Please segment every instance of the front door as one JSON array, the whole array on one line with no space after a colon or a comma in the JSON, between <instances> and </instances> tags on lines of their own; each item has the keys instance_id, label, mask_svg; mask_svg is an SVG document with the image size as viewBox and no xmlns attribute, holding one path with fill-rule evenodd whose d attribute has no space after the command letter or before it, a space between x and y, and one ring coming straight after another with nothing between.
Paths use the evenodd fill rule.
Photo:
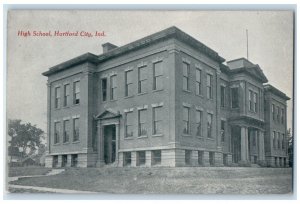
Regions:
<instances>
[{"instance_id":1,"label":"front door","mask_svg":"<svg viewBox=\"0 0 300 204\"><path fill-rule=\"evenodd\" d=\"M108 126L104 126L104 160L105 164L109 164L115 162L116 156L116 126L114 125L106 125Z\"/></svg>"}]
</instances>

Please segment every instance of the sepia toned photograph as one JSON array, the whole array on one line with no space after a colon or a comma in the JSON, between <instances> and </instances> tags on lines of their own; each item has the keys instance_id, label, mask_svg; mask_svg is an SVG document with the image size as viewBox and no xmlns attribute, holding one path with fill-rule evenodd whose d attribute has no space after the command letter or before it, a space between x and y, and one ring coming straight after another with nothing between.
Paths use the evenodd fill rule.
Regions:
<instances>
[{"instance_id":1,"label":"sepia toned photograph","mask_svg":"<svg viewBox=\"0 0 300 204\"><path fill-rule=\"evenodd\" d=\"M294 22L294 10L141 10L11 10L7 13L6 130L6 190L8 194L94 194L191 195L212 195L216 194L231 195L293 195L293 148Z\"/></svg>"}]
</instances>

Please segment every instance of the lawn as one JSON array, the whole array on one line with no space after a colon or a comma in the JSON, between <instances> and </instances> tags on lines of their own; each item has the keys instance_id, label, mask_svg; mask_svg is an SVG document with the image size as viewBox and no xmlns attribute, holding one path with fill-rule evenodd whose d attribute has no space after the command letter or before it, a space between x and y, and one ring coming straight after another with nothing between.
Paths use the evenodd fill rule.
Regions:
<instances>
[{"instance_id":1,"label":"lawn","mask_svg":"<svg viewBox=\"0 0 300 204\"><path fill-rule=\"evenodd\" d=\"M38 166L29 166L27 167L9 167L8 170L8 176L10 177L23 176L40 175L44 175L50 171L52 169Z\"/></svg>"},{"instance_id":2,"label":"lawn","mask_svg":"<svg viewBox=\"0 0 300 204\"><path fill-rule=\"evenodd\" d=\"M12 184L40 186L44 187L57 188L108 193L113 193L122 194L126 193L133 194L284 194L292 192L292 170L289 168L243 168L239 167L235 168L225 167L224 168L216 167L188 168L190 167L172 168L111 168L71 168L58 175L34 178L23 178L12 182Z\"/></svg>"}]
</instances>

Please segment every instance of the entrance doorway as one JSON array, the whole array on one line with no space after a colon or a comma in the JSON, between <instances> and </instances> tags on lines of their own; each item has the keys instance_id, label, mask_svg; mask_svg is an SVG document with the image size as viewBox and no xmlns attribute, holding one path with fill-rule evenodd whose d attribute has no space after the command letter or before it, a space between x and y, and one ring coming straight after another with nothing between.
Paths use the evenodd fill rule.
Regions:
<instances>
[{"instance_id":1,"label":"entrance doorway","mask_svg":"<svg viewBox=\"0 0 300 204\"><path fill-rule=\"evenodd\" d=\"M114 125L108 125L104 126L104 160L105 164L110 164L114 162L115 162L116 158L116 126Z\"/></svg>"},{"instance_id":2,"label":"entrance doorway","mask_svg":"<svg viewBox=\"0 0 300 204\"><path fill-rule=\"evenodd\" d=\"M241 159L241 128L238 126L233 126L231 127L232 143L232 154L233 163L238 163Z\"/></svg>"}]
</instances>

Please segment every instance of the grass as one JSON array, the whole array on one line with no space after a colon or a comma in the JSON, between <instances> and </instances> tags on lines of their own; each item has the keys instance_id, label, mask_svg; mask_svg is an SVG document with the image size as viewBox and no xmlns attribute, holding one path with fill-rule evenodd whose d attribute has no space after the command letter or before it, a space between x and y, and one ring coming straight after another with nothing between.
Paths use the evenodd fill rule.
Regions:
<instances>
[{"instance_id":1,"label":"grass","mask_svg":"<svg viewBox=\"0 0 300 204\"><path fill-rule=\"evenodd\" d=\"M52 169L38 166L29 166L27 167L9 167L8 170L8 176L10 177L23 176L40 175L44 175L50 171Z\"/></svg>"},{"instance_id":2,"label":"grass","mask_svg":"<svg viewBox=\"0 0 300 204\"><path fill-rule=\"evenodd\" d=\"M292 170L285 168L223 168L215 167L193 168L186 167L176 168L112 168L71 168L58 175L35 178L23 178L13 182L11 184L28 185L55 188L113 193L121 194L125 193L134 194L283 194L292 192Z\"/></svg>"}]
</instances>

